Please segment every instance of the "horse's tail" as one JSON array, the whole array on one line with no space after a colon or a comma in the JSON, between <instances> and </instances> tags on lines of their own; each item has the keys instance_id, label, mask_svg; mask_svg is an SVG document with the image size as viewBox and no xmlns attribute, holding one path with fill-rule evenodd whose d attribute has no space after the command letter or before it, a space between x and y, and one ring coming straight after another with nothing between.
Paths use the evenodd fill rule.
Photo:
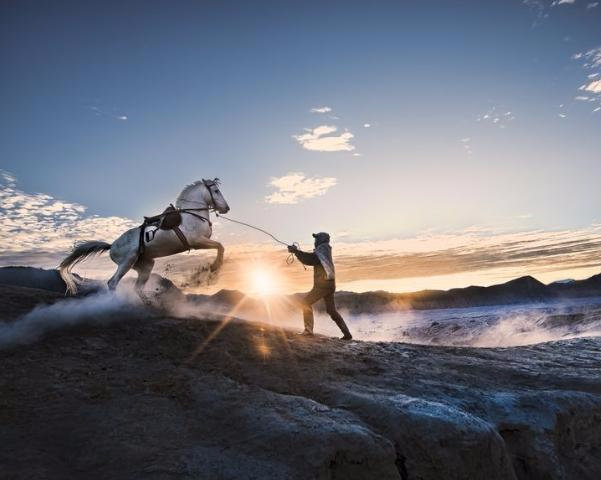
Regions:
<instances>
[{"instance_id":1,"label":"horse's tail","mask_svg":"<svg viewBox=\"0 0 601 480\"><path fill-rule=\"evenodd\" d=\"M77 284L71 270L75 265L88 258L98 255L111 248L111 244L100 241L84 241L76 243L71 252L59 265L59 272L61 277L65 283L67 288L66 293L74 296L77 292Z\"/></svg>"}]
</instances>

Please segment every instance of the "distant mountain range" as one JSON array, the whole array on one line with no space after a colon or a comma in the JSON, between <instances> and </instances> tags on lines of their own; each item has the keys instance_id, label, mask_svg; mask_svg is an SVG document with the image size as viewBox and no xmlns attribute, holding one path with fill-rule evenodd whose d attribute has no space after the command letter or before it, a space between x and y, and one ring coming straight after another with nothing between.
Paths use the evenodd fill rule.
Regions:
<instances>
[{"instance_id":1,"label":"distant mountain range","mask_svg":"<svg viewBox=\"0 0 601 480\"><path fill-rule=\"evenodd\" d=\"M497 285L487 287L473 286L448 290L426 290L409 293L394 293L383 291L373 291L361 293L344 291L336 292L336 302L338 307L354 313L371 313L413 309L417 310L430 309L457 308L544 302L563 299L571 299L601 296L601 273L585 280L565 282L556 282L546 285L531 276L525 276ZM237 304L245 297L244 293L233 290L222 290L213 295L198 295L192 296L199 300L207 300L223 306L232 307ZM291 300L300 298L302 294L290 295ZM316 309L322 309L323 305L317 304Z\"/></svg>"},{"instance_id":2,"label":"distant mountain range","mask_svg":"<svg viewBox=\"0 0 601 480\"><path fill-rule=\"evenodd\" d=\"M393 293L382 291L377 291L361 293L349 292L340 292L336 298L338 305L355 313L379 311L385 310L459 308L468 307L543 302L561 299L573 299L577 298L601 296L601 273L584 280L566 282L556 282L546 285L531 276L525 276L500 284L487 287L475 286L445 290L427 290L410 293Z\"/></svg>"},{"instance_id":3,"label":"distant mountain range","mask_svg":"<svg viewBox=\"0 0 601 480\"><path fill-rule=\"evenodd\" d=\"M392 293L384 291L374 291L361 293L341 291L336 294L336 300L338 307L354 313L369 313L413 309L419 310L424 309L456 308L542 302L557 300L601 296L601 273L584 280L559 281L546 285L531 276L524 276L502 284L487 287L473 286L448 290L426 290L410 293ZM28 267L1 267L0 272L0 284L33 288L64 293L65 287L57 271ZM250 308L254 304L258 307L264 304L259 299L247 299L244 293L233 290L222 290L212 295L188 295L188 299L199 302L209 302L225 307L232 307L245 298ZM83 279L89 290L98 288L99 283ZM177 289L171 282L164 281L168 289ZM293 301L300 298L301 294L297 294L287 297Z\"/></svg>"}]
</instances>

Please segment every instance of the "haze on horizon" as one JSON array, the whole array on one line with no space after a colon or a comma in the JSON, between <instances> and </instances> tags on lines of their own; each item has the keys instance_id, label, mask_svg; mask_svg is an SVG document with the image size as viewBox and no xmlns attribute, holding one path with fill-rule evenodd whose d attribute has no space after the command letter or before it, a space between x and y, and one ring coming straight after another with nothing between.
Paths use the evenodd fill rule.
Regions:
<instances>
[{"instance_id":1,"label":"haze on horizon","mask_svg":"<svg viewBox=\"0 0 601 480\"><path fill-rule=\"evenodd\" d=\"M187 183L202 178L219 177L233 217L267 228L281 238L310 248L312 231L332 232L341 289L402 291L490 284L529 274L547 282L567 278L583 278L601 271L601 216L597 180L601 172L601 4L588 0L468 0L453 2L368 1L298 2L239 1L5 2L0 6L0 56L3 66L0 119L0 265L56 266L76 239L111 240L146 216L163 210ZM285 251L260 234L217 220L214 236L226 246L226 263L217 283L206 289L244 288L253 269L270 271L285 291L303 290L311 278L299 265L285 266ZM205 252L165 259L156 272L183 279L204 260ZM113 266L107 259L86 263L79 273L105 278Z\"/></svg>"}]
</instances>

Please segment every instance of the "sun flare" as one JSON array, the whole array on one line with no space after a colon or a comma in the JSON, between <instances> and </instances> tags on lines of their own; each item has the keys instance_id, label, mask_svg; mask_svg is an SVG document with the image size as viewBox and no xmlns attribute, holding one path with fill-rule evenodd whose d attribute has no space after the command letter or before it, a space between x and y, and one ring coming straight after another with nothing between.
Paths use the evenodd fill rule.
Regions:
<instances>
[{"instance_id":1,"label":"sun flare","mask_svg":"<svg viewBox=\"0 0 601 480\"><path fill-rule=\"evenodd\" d=\"M249 271L248 280L248 293L263 296L273 295L278 292L278 283L274 272L262 267L256 266Z\"/></svg>"}]
</instances>

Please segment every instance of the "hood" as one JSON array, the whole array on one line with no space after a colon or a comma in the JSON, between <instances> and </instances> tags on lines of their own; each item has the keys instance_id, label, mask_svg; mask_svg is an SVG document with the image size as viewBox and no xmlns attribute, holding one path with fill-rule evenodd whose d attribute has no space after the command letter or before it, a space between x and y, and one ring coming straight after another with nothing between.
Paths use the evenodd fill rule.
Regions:
<instances>
[{"instance_id":1,"label":"hood","mask_svg":"<svg viewBox=\"0 0 601 480\"><path fill-rule=\"evenodd\" d=\"M315 247L325 243L329 243L330 241L330 236L328 233L324 232L321 232L317 233L313 233L312 235L315 239L314 243Z\"/></svg>"}]
</instances>

